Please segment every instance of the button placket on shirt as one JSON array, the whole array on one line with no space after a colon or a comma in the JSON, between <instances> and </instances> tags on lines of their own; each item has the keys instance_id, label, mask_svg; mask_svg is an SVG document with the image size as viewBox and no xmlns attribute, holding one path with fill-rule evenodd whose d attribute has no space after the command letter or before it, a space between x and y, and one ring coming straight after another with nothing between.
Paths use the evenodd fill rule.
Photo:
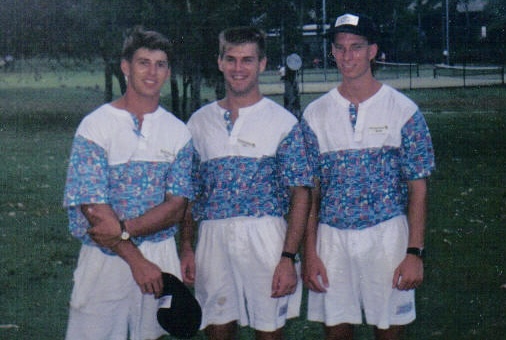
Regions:
<instances>
[{"instance_id":1,"label":"button placket on shirt","mask_svg":"<svg viewBox=\"0 0 506 340\"><path fill-rule=\"evenodd\" d=\"M355 108L355 116L354 133L353 138L354 142L361 142L363 137L363 128L364 124L363 113L361 116L358 111L360 107L359 108ZM350 104L350 117L351 115L351 105L353 105L354 104ZM351 121L351 116L350 119Z\"/></svg>"},{"instance_id":2,"label":"button placket on shirt","mask_svg":"<svg viewBox=\"0 0 506 340\"><path fill-rule=\"evenodd\" d=\"M150 121L145 119L142 125L140 133L138 136L138 149L140 149L144 150L148 148L149 128L151 124L151 122Z\"/></svg>"}]
</instances>

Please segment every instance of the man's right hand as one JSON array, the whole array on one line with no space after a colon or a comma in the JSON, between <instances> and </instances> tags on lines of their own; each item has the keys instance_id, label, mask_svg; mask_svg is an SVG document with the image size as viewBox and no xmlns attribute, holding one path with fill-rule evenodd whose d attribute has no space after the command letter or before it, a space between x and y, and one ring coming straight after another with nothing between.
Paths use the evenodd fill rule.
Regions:
<instances>
[{"instance_id":1,"label":"man's right hand","mask_svg":"<svg viewBox=\"0 0 506 340\"><path fill-rule=\"evenodd\" d=\"M88 220L91 226L87 231L90 236L98 245L111 249L118 244L120 240L121 230L118 218L110 206L105 204L90 204L88 205L82 205L81 210Z\"/></svg>"},{"instance_id":2,"label":"man's right hand","mask_svg":"<svg viewBox=\"0 0 506 340\"><path fill-rule=\"evenodd\" d=\"M109 248L125 260L130 267L134 279L143 294L154 294L157 298L162 293L163 287L163 282L161 270L157 265L146 259L136 245L129 240L123 242L120 237L121 233L121 228L117 216L109 205L105 204L90 204L81 206L81 210L88 220L91 226L88 230L89 234L94 241L101 246Z\"/></svg>"},{"instance_id":3,"label":"man's right hand","mask_svg":"<svg viewBox=\"0 0 506 340\"><path fill-rule=\"evenodd\" d=\"M181 272L184 284L188 284L193 285L195 281L195 274L196 270L195 263L195 256L193 251L191 250L183 250L181 253Z\"/></svg>"},{"instance_id":4,"label":"man's right hand","mask_svg":"<svg viewBox=\"0 0 506 340\"><path fill-rule=\"evenodd\" d=\"M159 297L163 290L163 282L161 269L155 264L144 258L142 258L129 263L132 273L134 279L143 294L153 294L157 297Z\"/></svg>"},{"instance_id":5,"label":"man's right hand","mask_svg":"<svg viewBox=\"0 0 506 340\"><path fill-rule=\"evenodd\" d=\"M111 249L122 258L123 258L130 268L134 279L143 294L153 294L157 297L159 297L163 290L163 282L161 269L154 263L146 259L137 246L129 240L127 241L121 241Z\"/></svg>"}]
</instances>

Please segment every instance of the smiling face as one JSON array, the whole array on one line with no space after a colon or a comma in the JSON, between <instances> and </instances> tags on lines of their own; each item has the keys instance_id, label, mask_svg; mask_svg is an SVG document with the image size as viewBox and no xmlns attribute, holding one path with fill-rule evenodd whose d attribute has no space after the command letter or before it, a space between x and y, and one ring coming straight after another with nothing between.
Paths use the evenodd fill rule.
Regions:
<instances>
[{"instance_id":1,"label":"smiling face","mask_svg":"<svg viewBox=\"0 0 506 340\"><path fill-rule=\"evenodd\" d=\"M166 53L160 50L152 50L145 48L139 48L134 54L130 62L124 58L121 63L121 68L128 81L127 91L134 95L158 100L161 89L170 75L170 69L169 67Z\"/></svg>"},{"instance_id":2,"label":"smiling face","mask_svg":"<svg viewBox=\"0 0 506 340\"><path fill-rule=\"evenodd\" d=\"M365 76L372 76L372 73L370 63L376 56L378 48L376 44L369 44L365 38L361 36L349 33L337 33L332 46L332 53L335 59L336 63L344 78L349 79L359 79Z\"/></svg>"},{"instance_id":3,"label":"smiling face","mask_svg":"<svg viewBox=\"0 0 506 340\"><path fill-rule=\"evenodd\" d=\"M259 92L259 74L265 70L266 62L266 58L259 59L258 49L255 43L245 43L241 44L227 44L225 51L218 59L218 65L220 70L224 76L226 85L227 93L232 96L241 97L247 97L251 95L257 95Z\"/></svg>"}]
</instances>

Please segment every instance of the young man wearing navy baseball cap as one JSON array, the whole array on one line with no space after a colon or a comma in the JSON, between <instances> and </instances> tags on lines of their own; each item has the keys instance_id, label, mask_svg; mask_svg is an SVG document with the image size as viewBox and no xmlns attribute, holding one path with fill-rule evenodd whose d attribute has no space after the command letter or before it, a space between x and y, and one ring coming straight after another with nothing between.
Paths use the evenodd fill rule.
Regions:
<instances>
[{"instance_id":1,"label":"young man wearing navy baseball cap","mask_svg":"<svg viewBox=\"0 0 506 340\"><path fill-rule=\"evenodd\" d=\"M414 290L423 282L423 254L427 199L427 178L434 169L434 153L428 128L418 106L404 95L387 85L381 83L373 77L371 66L378 51L379 32L374 22L367 16L349 13L338 17L329 34L332 44L332 52L343 80L338 86L308 105L304 113L302 124L305 135L306 147L317 185L313 192L312 204L305 241L304 280L309 290L308 319L324 323L326 339L352 339L354 326L364 322L375 327L376 339L401 339L406 324L415 320L415 307Z\"/></svg>"}]
</instances>

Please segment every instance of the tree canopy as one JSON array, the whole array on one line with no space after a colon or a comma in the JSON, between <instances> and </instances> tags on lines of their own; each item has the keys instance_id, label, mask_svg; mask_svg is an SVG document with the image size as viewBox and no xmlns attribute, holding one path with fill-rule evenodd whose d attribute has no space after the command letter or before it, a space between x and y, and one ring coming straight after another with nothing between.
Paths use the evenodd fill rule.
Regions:
<instances>
[{"instance_id":1,"label":"tree canopy","mask_svg":"<svg viewBox=\"0 0 506 340\"><path fill-rule=\"evenodd\" d=\"M3 0L0 12L0 56L11 54L18 58L45 57L57 59L64 58L75 58L81 60L92 60L98 57L104 59L104 71L109 82L106 87L105 101L112 96L112 77L122 78L117 68L121 46L127 30L139 24L167 35L174 42L173 74L183 80L181 86L172 78L173 100L173 111L184 118L200 106L200 89L203 82L216 87L216 97L223 95L221 78L216 66L218 33L225 28L238 25L255 25L269 32L279 32L279 38L270 44L270 50L275 57L270 66L282 64L285 57L292 53L304 53L302 27L306 24L314 24L321 28L323 24L333 24L337 14L345 11L362 12L372 17L379 25L384 37L380 48L387 51L391 58L400 61L439 62L444 43L444 0L386 0L381 2L348 0L336 1L314 0L96 0ZM487 38L480 38L477 33L463 35L463 31L470 33L468 12L467 19L457 11L457 3L468 3L472 0L448 0L450 9L451 38L465 48L456 49L455 53L472 55L473 41L479 50L491 49L486 57L490 62L504 63L505 47L506 6L503 0L481 1L487 5L478 18L487 25Z\"/></svg>"}]
</instances>

